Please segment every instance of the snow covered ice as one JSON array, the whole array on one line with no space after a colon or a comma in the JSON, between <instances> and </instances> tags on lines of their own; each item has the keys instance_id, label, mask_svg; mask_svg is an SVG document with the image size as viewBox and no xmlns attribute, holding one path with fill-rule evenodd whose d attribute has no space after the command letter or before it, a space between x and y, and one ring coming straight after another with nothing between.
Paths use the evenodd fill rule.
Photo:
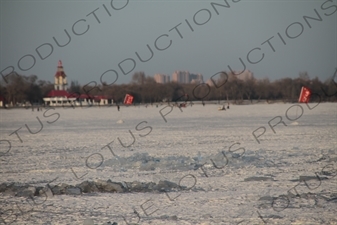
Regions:
<instances>
[{"instance_id":1,"label":"snow covered ice","mask_svg":"<svg viewBox=\"0 0 337 225\"><path fill-rule=\"evenodd\" d=\"M116 107L86 108L58 108L40 111L35 111L20 109L0 110L1 138L1 143L0 174L0 184L20 183L35 186L45 186L49 181L51 186L63 183L73 186L84 181L110 180L114 182L150 182L169 181L185 187L172 192L126 193L83 193L79 195L51 195L46 199L35 196L36 205L25 197L14 196L4 192L0 193L1 215L0 223L14 221L12 224L83 224L91 220L96 224L106 224L110 221L120 224L134 223L147 224L337 224L336 214L337 210L337 103L321 103L311 110L304 104L300 104L301 108L292 106L297 104L278 104L232 105L229 111L217 111L218 105L212 104L187 106L187 108L174 108L169 114L170 108L165 105L149 107L139 106L122 107L118 113ZM311 103L313 108L317 103ZM299 119L293 120L303 114Z\"/></svg>"}]
</instances>

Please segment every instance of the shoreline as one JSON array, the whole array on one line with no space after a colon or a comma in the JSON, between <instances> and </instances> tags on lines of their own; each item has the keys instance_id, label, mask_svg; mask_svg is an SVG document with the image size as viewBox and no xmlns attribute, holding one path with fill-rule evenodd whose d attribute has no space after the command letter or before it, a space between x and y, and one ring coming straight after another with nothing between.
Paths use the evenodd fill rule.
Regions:
<instances>
[{"instance_id":1,"label":"shoreline","mask_svg":"<svg viewBox=\"0 0 337 225\"><path fill-rule=\"evenodd\" d=\"M181 101L166 103L161 102L151 103L137 103L130 105L119 104L97 105L91 105L73 106L69 105L57 106L43 106L45 105L31 107L33 106L22 106L0 107L0 110L21 109L27 109L25 110L32 109L37 110L38 108L42 110L42 109L53 108L74 108L72 109L81 108L92 108L90 107L101 108L116 107L119 105L120 107L145 106L145 107L152 106L150 107L156 106L171 105L176 106L177 103L187 103L185 107L188 107L192 105L202 105L203 103L206 105L234 105L238 106L247 105L264 105L269 104L267 105L278 104L296 104L296 103L300 104L299 102L295 101L272 100L269 101L265 100L244 100L239 102L235 102L235 100L225 101L227 100L221 100L220 102L217 100L213 100L211 101ZM315 101L313 102L309 102L312 103L336 103L336 101Z\"/></svg>"}]
</instances>

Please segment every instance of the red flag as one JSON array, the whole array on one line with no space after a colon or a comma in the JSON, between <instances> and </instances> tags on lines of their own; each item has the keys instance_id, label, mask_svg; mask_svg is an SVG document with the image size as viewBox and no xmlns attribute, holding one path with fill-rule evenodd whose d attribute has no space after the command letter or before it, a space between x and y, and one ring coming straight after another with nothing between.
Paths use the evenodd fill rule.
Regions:
<instances>
[{"instance_id":1,"label":"red flag","mask_svg":"<svg viewBox=\"0 0 337 225\"><path fill-rule=\"evenodd\" d=\"M299 102L302 103L308 103L310 99L311 94L311 90L308 88L303 86L301 90L300 96L299 98Z\"/></svg>"},{"instance_id":2,"label":"red flag","mask_svg":"<svg viewBox=\"0 0 337 225\"><path fill-rule=\"evenodd\" d=\"M129 105L133 103L133 101L134 97L132 95L126 94L125 98L124 99L124 104L125 104Z\"/></svg>"}]
</instances>

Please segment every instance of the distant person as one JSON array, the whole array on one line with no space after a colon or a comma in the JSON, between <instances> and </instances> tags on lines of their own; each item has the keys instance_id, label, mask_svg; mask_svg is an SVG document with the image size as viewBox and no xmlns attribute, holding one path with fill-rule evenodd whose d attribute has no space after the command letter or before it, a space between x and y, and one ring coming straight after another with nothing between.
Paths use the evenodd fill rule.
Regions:
<instances>
[{"instance_id":1,"label":"distant person","mask_svg":"<svg viewBox=\"0 0 337 225\"><path fill-rule=\"evenodd\" d=\"M118 111L120 111L120 106L118 104L117 107Z\"/></svg>"},{"instance_id":2,"label":"distant person","mask_svg":"<svg viewBox=\"0 0 337 225\"><path fill-rule=\"evenodd\" d=\"M206 103L202 102L202 105L205 106L205 104Z\"/></svg>"},{"instance_id":3,"label":"distant person","mask_svg":"<svg viewBox=\"0 0 337 225\"><path fill-rule=\"evenodd\" d=\"M229 109L229 105L228 103L227 109Z\"/></svg>"}]
</instances>

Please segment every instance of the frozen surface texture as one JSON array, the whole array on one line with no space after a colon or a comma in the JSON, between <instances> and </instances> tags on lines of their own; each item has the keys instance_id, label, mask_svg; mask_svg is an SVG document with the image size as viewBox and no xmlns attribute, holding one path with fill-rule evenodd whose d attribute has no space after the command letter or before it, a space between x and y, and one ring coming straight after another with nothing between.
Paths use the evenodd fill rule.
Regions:
<instances>
[{"instance_id":1,"label":"frozen surface texture","mask_svg":"<svg viewBox=\"0 0 337 225\"><path fill-rule=\"evenodd\" d=\"M138 223L143 224L278 224L337 224L337 103L321 103L311 110L306 105L286 104L232 106L228 111L217 111L218 105L195 105L180 109L162 106L156 107L122 107L119 113L115 107L105 108L69 109L61 108L39 111L18 109L8 110L0 110L0 140L9 140L0 142L0 183L39 186L74 185L87 181L110 180L114 182L151 182L158 183L165 180L181 185L176 190L147 192L105 193L100 192L76 194L76 190L71 190L74 195L57 195L47 192L46 197L35 196L31 198L16 196L6 192L0 192L0 223L15 224L82 224L92 221L96 224L105 224L109 221L124 224ZM121 119L125 123L116 123ZM161 114L165 115L166 123Z\"/></svg>"}]
</instances>

